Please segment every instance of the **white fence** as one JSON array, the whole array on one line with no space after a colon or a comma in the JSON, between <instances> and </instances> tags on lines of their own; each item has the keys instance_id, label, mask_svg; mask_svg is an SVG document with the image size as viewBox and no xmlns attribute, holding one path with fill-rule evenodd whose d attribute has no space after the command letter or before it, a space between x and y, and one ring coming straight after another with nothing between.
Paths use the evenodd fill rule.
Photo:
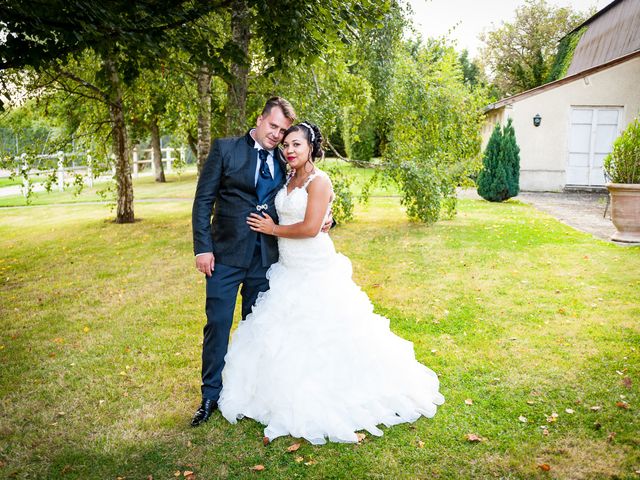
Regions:
<instances>
[{"instance_id":1,"label":"white fence","mask_svg":"<svg viewBox=\"0 0 640 480\"><path fill-rule=\"evenodd\" d=\"M109 176L95 177L94 172L94 159L88 152L75 152L71 153L57 152L56 154L38 155L37 158L44 159L57 159L57 166L53 169L30 168L26 160L26 154L22 154L22 171L28 171L28 177L51 175L55 172L57 191L64 191L65 182L79 173L83 176L86 184L92 187L97 179L107 179L115 174L115 156L111 155L111 171ZM150 166L150 174L156 175L156 167L153 156L153 149L139 149L135 147L132 151L133 178L139 178L141 169L143 173ZM164 173L173 173L174 161L179 160L183 166L186 160L186 147L177 148L166 147L161 149ZM26 197L29 187L30 179L23 179L22 192ZM84 157L85 161L77 165L75 159ZM71 166L65 166L67 159L71 159Z\"/></svg>"}]
</instances>

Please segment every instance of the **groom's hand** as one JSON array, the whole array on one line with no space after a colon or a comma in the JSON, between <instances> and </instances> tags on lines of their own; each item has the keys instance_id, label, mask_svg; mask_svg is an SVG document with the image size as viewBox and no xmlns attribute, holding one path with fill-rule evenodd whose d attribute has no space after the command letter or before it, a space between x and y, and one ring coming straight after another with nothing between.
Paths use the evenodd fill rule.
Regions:
<instances>
[{"instance_id":1,"label":"groom's hand","mask_svg":"<svg viewBox=\"0 0 640 480\"><path fill-rule=\"evenodd\" d=\"M329 212L329 214L322 227L321 230L324 233L328 233L329 231L332 227L334 223L334 220L331 212Z\"/></svg>"},{"instance_id":2,"label":"groom's hand","mask_svg":"<svg viewBox=\"0 0 640 480\"><path fill-rule=\"evenodd\" d=\"M207 277L211 277L213 271L215 266L215 259L213 253L204 253L196 256L196 267L200 272L205 274Z\"/></svg>"}]
</instances>

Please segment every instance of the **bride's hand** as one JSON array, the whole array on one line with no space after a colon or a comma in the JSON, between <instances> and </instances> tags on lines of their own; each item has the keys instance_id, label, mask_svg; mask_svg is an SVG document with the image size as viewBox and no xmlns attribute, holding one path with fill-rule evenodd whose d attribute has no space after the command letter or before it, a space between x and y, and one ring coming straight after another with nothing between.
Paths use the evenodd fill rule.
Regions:
<instances>
[{"instance_id":1,"label":"bride's hand","mask_svg":"<svg viewBox=\"0 0 640 480\"><path fill-rule=\"evenodd\" d=\"M264 211L261 216L255 213L251 213L249 217L247 217L247 224L250 226L251 230L262 233L272 235L274 234L275 227L276 225L272 218Z\"/></svg>"}]
</instances>

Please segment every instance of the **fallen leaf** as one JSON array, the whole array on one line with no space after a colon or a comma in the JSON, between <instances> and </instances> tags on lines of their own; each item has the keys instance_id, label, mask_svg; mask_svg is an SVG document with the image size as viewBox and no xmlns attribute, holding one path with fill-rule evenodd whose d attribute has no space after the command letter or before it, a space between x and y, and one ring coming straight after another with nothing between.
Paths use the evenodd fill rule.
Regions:
<instances>
[{"instance_id":1,"label":"fallen leaf","mask_svg":"<svg viewBox=\"0 0 640 480\"><path fill-rule=\"evenodd\" d=\"M310 460L306 462L303 464L307 465L307 466L316 464L318 462L315 460Z\"/></svg>"},{"instance_id":2,"label":"fallen leaf","mask_svg":"<svg viewBox=\"0 0 640 480\"><path fill-rule=\"evenodd\" d=\"M599 411L601 408L601 406L593 406L589 409L592 411Z\"/></svg>"},{"instance_id":3,"label":"fallen leaf","mask_svg":"<svg viewBox=\"0 0 640 480\"><path fill-rule=\"evenodd\" d=\"M177 477L181 476L182 472L181 474L181 471L177 470L179 471L174 472L174 476Z\"/></svg>"},{"instance_id":4,"label":"fallen leaf","mask_svg":"<svg viewBox=\"0 0 640 480\"><path fill-rule=\"evenodd\" d=\"M366 437L366 434L362 433L356 433L358 443L362 442Z\"/></svg>"},{"instance_id":5,"label":"fallen leaf","mask_svg":"<svg viewBox=\"0 0 640 480\"><path fill-rule=\"evenodd\" d=\"M270 441L268 437L264 436L262 442L263 440L263 445L266 446L268 445Z\"/></svg>"},{"instance_id":6,"label":"fallen leaf","mask_svg":"<svg viewBox=\"0 0 640 480\"><path fill-rule=\"evenodd\" d=\"M472 433L469 433L465 435L465 439L469 442L481 442L482 440L482 438L477 435Z\"/></svg>"},{"instance_id":7,"label":"fallen leaf","mask_svg":"<svg viewBox=\"0 0 640 480\"><path fill-rule=\"evenodd\" d=\"M419 439L418 443L418 447L420 448L424 448L425 443L424 441L420 441Z\"/></svg>"},{"instance_id":8,"label":"fallen leaf","mask_svg":"<svg viewBox=\"0 0 640 480\"><path fill-rule=\"evenodd\" d=\"M625 377L622 379L622 383L625 388L630 389L632 386L632 381L629 377Z\"/></svg>"},{"instance_id":9,"label":"fallen leaf","mask_svg":"<svg viewBox=\"0 0 640 480\"><path fill-rule=\"evenodd\" d=\"M297 451L300 447L300 443L294 443L287 448L287 452L293 452Z\"/></svg>"},{"instance_id":10,"label":"fallen leaf","mask_svg":"<svg viewBox=\"0 0 640 480\"><path fill-rule=\"evenodd\" d=\"M528 400L526 403L529 405L533 405L536 403L532 400Z\"/></svg>"},{"instance_id":11,"label":"fallen leaf","mask_svg":"<svg viewBox=\"0 0 640 480\"><path fill-rule=\"evenodd\" d=\"M523 423L526 423L528 421L527 418L521 415L521 416L518 417L518 420Z\"/></svg>"},{"instance_id":12,"label":"fallen leaf","mask_svg":"<svg viewBox=\"0 0 640 480\"><path fill-rule=\"evenodd\" d=\"M574 412L574 410L570 408L566 408L568 409L565 409L565 412L568 414L573 414Z\"/></svg>"},{"instance_id":13,"label":"fallen leaf","mask_svg":"<svg viewBox=\"0 0 640 480\"><path fill-rule=\"evenodd\" d=\"M619 401L615 403L618 408L625 409L629 409L630 407L628 403L623 401Z\"/></svg>"},{"instance_id":14,"label":"fallen leaf","mask_svg":"<svg viewBox=\"0 0 640 480\"><path fill-rule=\"evenodd\" d=\"M473 405L473 400L471 399L466 399L464 403L467 405Z\"/></svg>"},{"instance_id":15,"label":"fallen leaf","mask_svg":"<svg viewBox=\"0 0 640 480\"><path fill-rule=\"evenodd\" d=\"M539 464L538 467L539 468L544 471L549 471L551 469L550 465L546 464Z\"/></svg>"},{"instance_id":16,"label":"fallen leaf","mask_svg":"<svg viewBox=\"0 0 640 480\"><path fill-rule=\"evenodd\" d=\"M616 435L616 432L611 432L608 434L607 441L611 443L614 439Z\"/></svg>"},{"instance_id":17,"label":"fallen leaf","mask_svg":"<svg viewBox=\"0 0 640 480\"><path fill-rule=\"evenodd\" d=\"M549 434L549 430L545 428L545 429L542 430L543 437L544 436L548 436Z\"/></svg>"},{"instance_id":18,"label":"fallen leaf","mask_svg":"<svg viewBox=\"0 0 640 480\"><path fill-rule=\"evenodd\" d=\"M254 465L254 466L250 468L250 470L255 471L261 471L265 470L265 469L264 465L258 464L259 465Z\"/></svg>"},{"instance_id":19,"label":"fallen leaf","mask_svg":"<svg viewBox=\"0 0 640 480\"><path fill-rule=\"evenodd\" d=\"M184 471L183 474L184 477L191 476L195 473L192 471Z\"/></svg>"},{"instance_id":20,"label":"fallen leaf","mask_svg":"<svg viewBox=\"0 0 640 480\"><path fill-rule=\"evenodd\" d=\"M296 458L295 456L295 462L298 463L302 462L305 459L301 456L297 456Z\"/></svg>"}]
</instances>

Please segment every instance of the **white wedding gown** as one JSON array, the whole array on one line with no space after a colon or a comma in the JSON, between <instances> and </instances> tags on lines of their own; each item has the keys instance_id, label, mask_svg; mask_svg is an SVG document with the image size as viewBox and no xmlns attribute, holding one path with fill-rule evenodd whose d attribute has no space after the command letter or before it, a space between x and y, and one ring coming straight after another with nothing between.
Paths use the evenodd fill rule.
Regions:
<instances>
[{"instance_id":1,"label":"white wedding gown","mask_svg":"<svg viewBox=\"0 0 640 480\"><path fill-rule=\"evenodd\" d=\"M271 440L284 435L305 439L314 444L323 444L328 439L335 442L357 442L356 430L366 430L374 435L383 435L378 425L393 425L435 415L437 406L444 402L435 373L416 361L412 344L390 332L388 319L374 313L369 297L353 282L350 260L336 252L328 233L319 233L316 237L305 239L278 238L279 260L268 271L270 290L260 295L252 312L239 325L232 338L223 372L223 387L218 403L222 415L231 423L248 416L266 425L264 435ZM287 194L286 186L276 194L275 203L282 226L304 220L307 198L306 185Z\"/></svg>"}]
</instances>

